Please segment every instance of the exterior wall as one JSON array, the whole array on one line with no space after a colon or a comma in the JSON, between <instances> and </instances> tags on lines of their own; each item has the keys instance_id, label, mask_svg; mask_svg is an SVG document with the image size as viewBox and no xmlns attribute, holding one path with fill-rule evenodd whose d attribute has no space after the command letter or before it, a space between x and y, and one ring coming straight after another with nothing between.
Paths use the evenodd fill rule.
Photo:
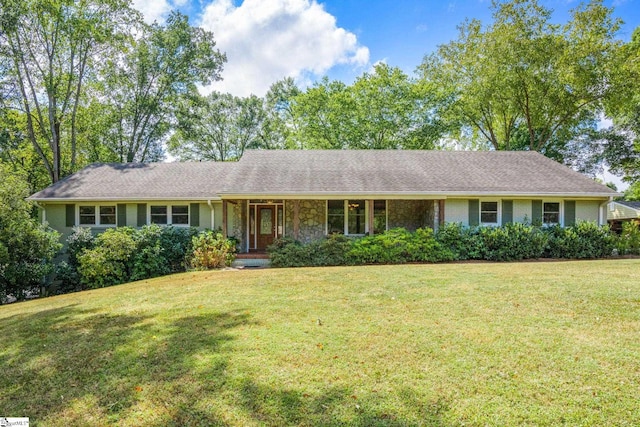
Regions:
<instances>
[{"instance_id":1,"label":"exterior wall","mask_svg":"<svg viewBox=\"0 0 640 427\"><path fill-rule=\"evenodd\" d=\"M601 202L597 201L576 201L576 211L575 209L576 217L576 221L580 220L584 221L595 222L597 223L599 220L599 207Z\"/></svg>"},{"instance_id":2,"label":"exterior wall","mask_svg":"<svg viewBox=\"0 0 640 427\"><path fill-rule=\"evenodd\" d=\"M468 200L464 199L445 199L445 223L462 223L463 226L469 226L469 218Z\"/></svg>"},{"instance_id":3,"label":"exterior wall","mask_svg":"<svg viewBox=\"0 0 640 427\"><path fill-rule=\"evenodd\" d=\"M60 243L65 243L67 238L72 232L72 227L66 227L66 204L45 204L45 210L46 220L50 227L62 234L60 238Z\"/></svg>"},{"instance_id":4,"label":"exterior wall","mask_svg":"<svg viewBox=\"0 0 640 427\"><path fill-rule=\"evenodd\" d=\"M612 220L631 219L640 218L640 211L624 205L618 203L614 203L614 207L613 211L607 208L607 219Z\"/></svg>"},{"instance_id":5,"label":"exterior wall","mask_svg":"<svg viewBox=\"0 0 640 427\"><path fill-rule=\"evenodd\" d=\"M388 200L387 204L388 214L388 228L404 227L408 230L413 231L422 227L434 227L434 205L432 200Z\"/></svg>"},{"instance_id":6,"label":"exterior wall","mask_svg":"<svg viewBox=\"0 0 640 427\"><path fill-rule=\"evenodd\" d=\"M513 200L513 221L519 223L531 223L532 219L532 205L531 200Z\"/></svg>"},{"instance_id":7,"label":"exterior wall","mask_svg":"<svg viewBox=\"0 0 640 427\"><path fill-rule=\"evenodd\" d=\"M239 244L238 250L241 252L246 252L247 244L247 229L246 231L247 223L247 212L248 200L231 200L227 202L227 236L232 237L238 240Z\"/></svg>"},{"instance_id":8,"label":"exterior wall","mask_svg":"<svg viewBox=\"0 0 640 427\"><path fill-rule=\"evenodd\" d=\"M319 239L325 236L326 226L326 200L300 200L299 215L300 226L299 231L299 240L303 242L308 242ZM287 200L285 204L285 236L294 237L293 222L294 201Z\"/></svg>"}]
</instances>

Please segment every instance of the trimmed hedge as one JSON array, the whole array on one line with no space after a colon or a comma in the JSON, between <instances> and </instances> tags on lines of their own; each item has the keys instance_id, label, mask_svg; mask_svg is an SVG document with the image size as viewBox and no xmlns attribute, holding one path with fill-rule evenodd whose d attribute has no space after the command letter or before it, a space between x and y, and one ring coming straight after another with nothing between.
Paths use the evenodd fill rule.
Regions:
<instances>
[{"instance_id":1,"label":"trimmed hedge","mask_svg":"<svg viewBox=\"0 0 640 427\"><path fill-rule=\"evenodd\" d=\"M305 244L289 239L281 239L268 248L272 267L289 267L335 265L394 264L413 262L441 262L461 260L515 261L540 258L561 258L568 259L599 258L611 256L615 248L621 254L640 253L640 232L637 225L626 225L621 236L617 236L610 231L608 226L601 226L588 222L579 222L574 226L565 228L533 226L529 224L513 223L500 227L465 227L460 224L446 224L435 234L431 228L418 229L415 233L402 228L393 229L381 234L356 238L350 238L340 235L333 235L321 240Z\"/></svg>"}]
</instances>

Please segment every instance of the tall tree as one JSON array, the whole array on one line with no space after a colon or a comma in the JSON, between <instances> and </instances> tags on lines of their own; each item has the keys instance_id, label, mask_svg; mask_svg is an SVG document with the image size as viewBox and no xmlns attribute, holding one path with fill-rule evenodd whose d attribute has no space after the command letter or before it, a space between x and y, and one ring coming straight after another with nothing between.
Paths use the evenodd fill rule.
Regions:
<instances>
[{"instance_id":1,"label":"tall tree","mask_svg":"<svg viewBox=\"0 0 640 427\"><path fill-rule=\"evenodd\" d=\"M128 7L128 0L3 0L0 12L0 62L8 72L6 84L13 86L17 95L9 107L24 112L26 119L26 135L46 168L51 181L55 182L76 168L77 140L77 114L84 86L96 60L126 24L139 15ZM65 149L69 153L68 158L62 159Z\"/></svg>"},{"instance_id":2,"label":"tall tree","mask_svg":"<svg viewBox=\"0 0 640 427\"><path fill-rule=\"evenodd\" d=\"M640 27L633 32L632 39L623 46L618 57L616 68L619 72L615 87L617 90L611 94L607 100L607 115L613 119L613 126L601 132L598 146L601 151L601 158L613 172L621 176L632 185L633 189L629 194L638 194L640 178Z\"/></svg>"},{"instance_id":3,"label":"tall tree","mask_svg":"<svg viewBox=\"0 0 640 427\"><path fill-rule=\"evenodd\" d=\"M291 127L295 133L294 138L305 148L397 149L402 148L433 148L445 131L444 123L434 114L434 107L440 100L441 94L435 91L433 86L424 82L416 82L399 69L385 64L377 64L372 73L364 73L350 86L338 81L330 81L326 78L319 83L294 97L291 102Z\"/></svg>"},{"instance_id":4,"label":"tall tree","mask_svg":"<svg viewBox=\"0 0 640 427\"><path fill-rule=\"evenodd\" d=\"M187 17L177 12L172 12L164 25L155 24L142 27L136 37L129 39L130 46L108 61L103 74L103 89L106 96L101 102L107 106L106 111L109 116L104 142L121 162L141 162L157 160L163 157L163 144L174 123L174 112L173 105L177 105L180 97L196 93L198 84L205 85L220 78L223 63L227 58L216 49L213 34L200 28L190 26Z\"/></svg>"},{"instance_id":5,"label":"tall tree","mask_svg":"<svg viewBox=\"0 0 640 427\"><path fill-rule=\"evenodd\" d=\"M612 10L603 6L601 1L594 0L573 10L569 22L563 25L552 24L552 11L541 6L534 0L516 0L501 2L493 0L493 23L486 27L478 20L465 21L461 26L458 39L440 47L435 54L427 56L419 68L423 81L448 89L456 95L440 107L439 113L461 129L486 141L495 149L526 149L544 152L562 152L570 141L593 123L602 109L603 101L612 89L613 59L621 43L614 38L621 22L612 18Z\"/></svg>"},{"instance_id":6,"label":"tall tree","mask_svg":"<svg viewBox=\"0 0 640 427\"><path fill-rule=\"evenodd\" d=\"M195 95L181 103L177 117L178 121L177 131L169 141L169 149L171 153L182 160L204 160L225 161L238 160L247 148L256 148L261 147L261 132L266 116L263 100L255 96L240 98L232 95L214 92L205 97Z\"/></svg>"}]
</instances>

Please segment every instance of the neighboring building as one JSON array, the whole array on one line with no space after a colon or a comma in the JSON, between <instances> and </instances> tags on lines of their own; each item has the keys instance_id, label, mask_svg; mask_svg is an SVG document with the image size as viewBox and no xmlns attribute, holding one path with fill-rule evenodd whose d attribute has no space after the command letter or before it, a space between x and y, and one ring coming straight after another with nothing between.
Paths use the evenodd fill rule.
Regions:
<instances>
[{"instance_id":1,"label":"neighboring building","mask_svg":"<svg viewBox=\"0 0 640 427\"><path fill-rule=\"evenodd\" d=\"M622 230L622 223L627 222L634 221L640 225L640 201L615 201L610 204L607 214L607 218L612 230L619 232Z\"/></svg>"},{"instance_id":2,"label":"neighboring building","mask_svg":"<svg viewBox=\"0 0 640 427\"><path fill-rule=\"evenodd\" d=\"M142 226L150 223L218 229L238 239L242 252L264 250L276 237L287 236L308 242L331 233L342 233L355 236L382 232L393 227L404 227L411 230L427 226L436 229L446 221L466 225L501 225L511 222L528 222L569 226L580 220L606 223L606 206L618 193L536 152L495 152L364 150L250 150L236 163L205 162L130 164L94 164L31 196L42 209L43 219L66 237L76 225L90 227L97 231L116 226Z\"/></svg>"}]
</instances>

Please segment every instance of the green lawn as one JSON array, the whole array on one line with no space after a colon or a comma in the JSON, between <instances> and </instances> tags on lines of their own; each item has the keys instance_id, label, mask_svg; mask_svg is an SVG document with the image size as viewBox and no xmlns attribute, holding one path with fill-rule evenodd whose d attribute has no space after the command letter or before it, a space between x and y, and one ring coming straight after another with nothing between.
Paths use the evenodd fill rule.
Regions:
<instances>
[{"instance_id":1,"label":"green lawn","mask_svg":"<svg viewBox=\"0 0 640 427\"><path fill-rule=\"evenodd\" d=\"M359 426L448 425L640 425L640 259L611 261L453 264L256 270L187 273L125 285L0 307L2 386L0 390L0 416L30 416L31 425L63 426L76 425L160 426L173 425L354 425Z\"/></svg>"}]
</instances>

